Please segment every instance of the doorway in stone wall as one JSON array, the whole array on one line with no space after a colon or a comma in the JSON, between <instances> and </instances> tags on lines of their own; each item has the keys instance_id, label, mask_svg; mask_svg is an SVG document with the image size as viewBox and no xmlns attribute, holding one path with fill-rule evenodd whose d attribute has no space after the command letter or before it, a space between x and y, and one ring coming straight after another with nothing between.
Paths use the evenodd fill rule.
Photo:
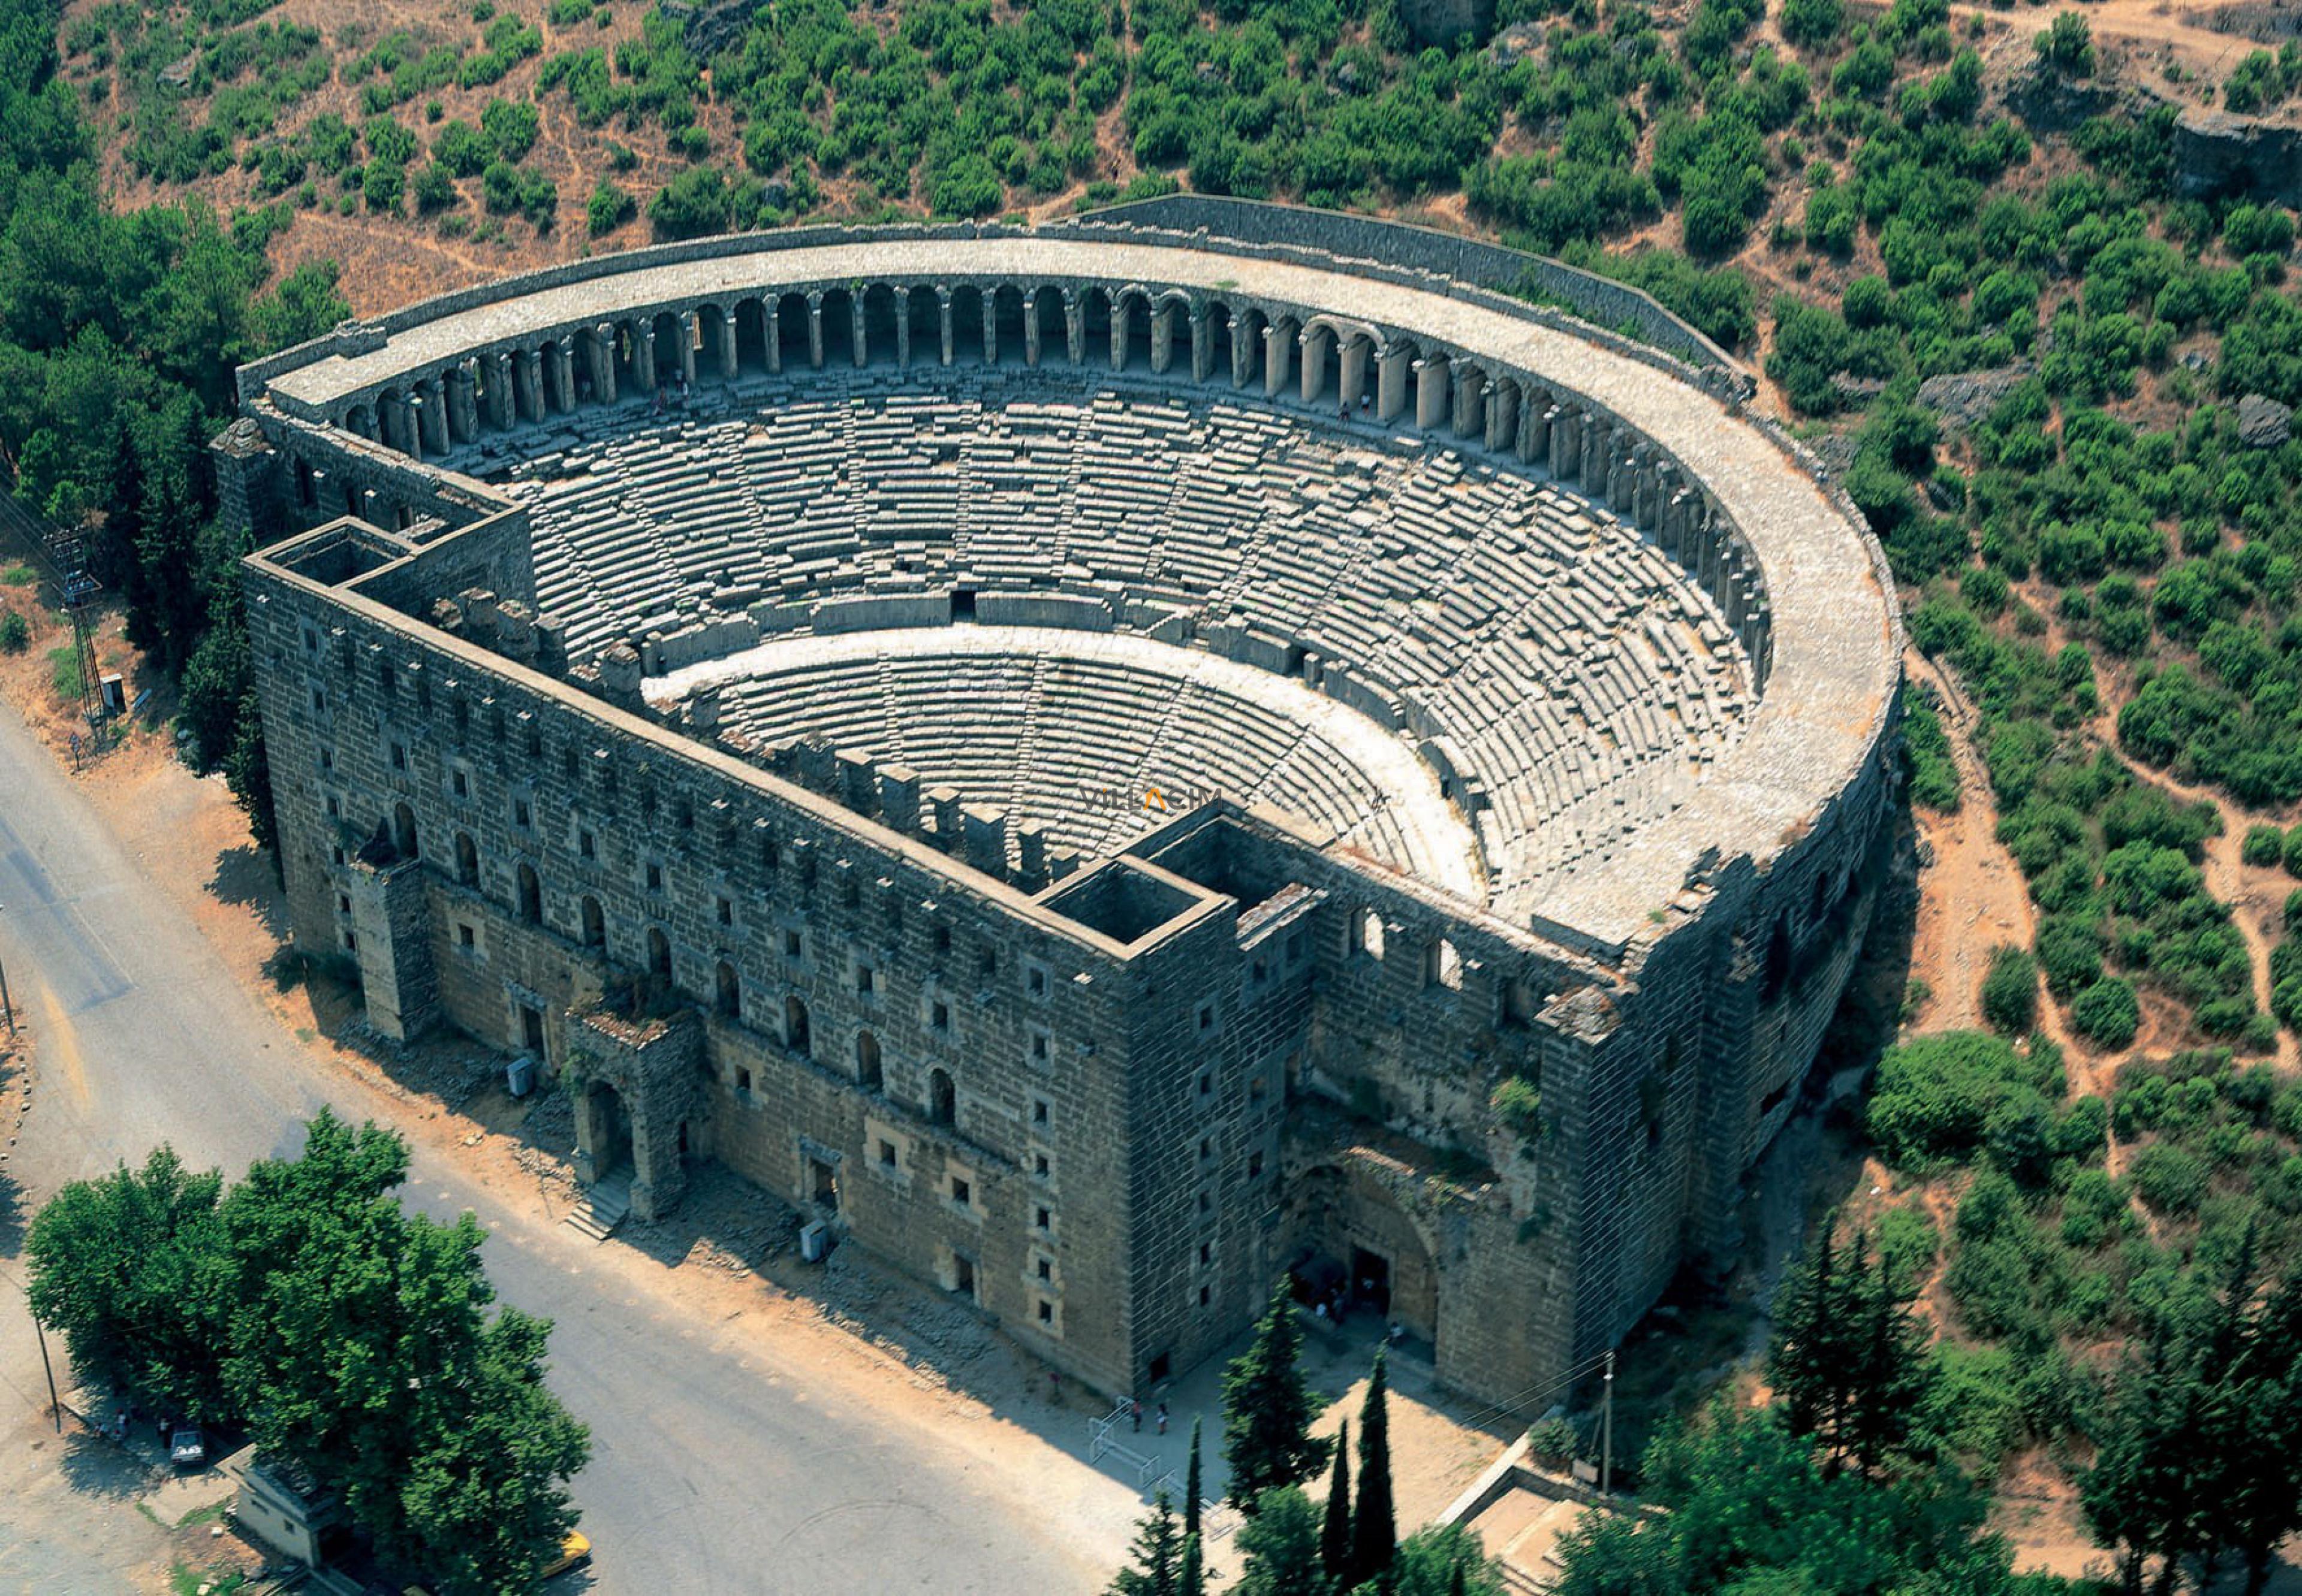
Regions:
<instances>
[{"instance_id":1,"label":"doorway in stone wall","mask_svg":"<svg viewBox=\"0 0 2302 1596\"><path fill-rule=\"evenodd\" d=\"M828 1160L811 1157L808 1161L811 1198L815 1205L828 1214L836 1214L840 1206L836 1167Z\"/></svg>"},{"instance_id":2,"label":"doorway in stone wall","mask_svg":"<svg viewBox=\"0 0 2302 1596\"><path fill-rule=\"evenodd\" d=\"M1370 1309L1379 1315L1388 1318L1390 1306L1390 1265L1388 1257L1363 1247L1353 1247L1351 1257L1350 1274L1352 1289L1357 1305Z\"/></svg>"},{"instance_id":3,"label":"doorway in stone wall","mask_svg":"<svg viewBox=\"0 0 2302 1596\"><path fill-rule=\"evenodd\" d=\"M546 1046L544 1017L542 1012L533 1006L523 1004L518 1006L523 1046L534 1055L540 1065L545 1061Z\"/></svg>"},{"instance_id":4,"label":"doorway in stone wall","mask_svg":"<svg viewBox=\"0 0 2302 1596\"><path fill-rule=\"evenodd\" d=\"M587 1091L585 1101L592 1129L594 1183L605 1181L620 1173L631 1173L632 1126L628 1109L618 1091L606 1081L595 1081Z\"/></svg>"}]
</instances>

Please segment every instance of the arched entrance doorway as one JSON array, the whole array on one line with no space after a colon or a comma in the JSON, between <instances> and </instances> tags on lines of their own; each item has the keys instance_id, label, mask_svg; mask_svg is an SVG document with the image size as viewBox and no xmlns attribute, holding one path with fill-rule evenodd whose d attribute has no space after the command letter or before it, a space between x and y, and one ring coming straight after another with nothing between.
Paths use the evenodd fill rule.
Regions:
<instances>
[{"instance_id":1,"label":"arched entrance doorway","mask_svg":"<svg viewBox=\"0 0 2302 1596\"><path fill-rule=\"evenodd\" d=\"M1372 1314L1435 1346L1438 1329L1438 1275L1432 1253L1420 1226L1399 1205L1374 1172L1345 1165L1323 1164L1308 1171L1290 1189L1286 1213L1290 1265L1306 1293L1315 1299L1340 1298L1348 1315Z\"/></svg>"}]
</instances>

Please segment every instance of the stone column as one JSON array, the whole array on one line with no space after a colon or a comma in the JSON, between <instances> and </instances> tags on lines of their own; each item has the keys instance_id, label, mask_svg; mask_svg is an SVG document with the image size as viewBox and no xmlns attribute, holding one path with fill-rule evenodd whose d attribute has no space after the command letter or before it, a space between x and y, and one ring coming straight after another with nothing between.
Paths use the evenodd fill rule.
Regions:
<instances>
[{"instance_id":1,"label":"stone column","mask_svg":"<svg viewBox=\"0 0 2302 1596\"><path fill-rule=\"evenodd\" d=\"M1416 360L1413 365L1416 380L1416 422L1418 428L1426 431L1437 430L1445 416L1450 382L1449 363L1442 357L1425 356Z\"/></svg>"},{"instance_id":2,"label":"stone column","mask_svg":"<svg viewBox=\"0 0 2302 1596\"><path fill-rule=\"evenodd\" d=\"M515 424L514 384L511 357L508 351L499 350L483 357L489 362L486 391L487 405L491 424L500 430L507 430Z\"/></svg>"},{"instance_id":3,"label":"stone column","mask_svg":"<svg viewBox=\"0 0 2302 1596\"><path fill-rule=\"evenodd\" d=\"M940 359L942 365L947 367L953 365L954 357L954 334L951 297L946 290L938 288L934 290L937 296L940 324Z\"/></svg>"},{"instance_id":4,"label":"stone column","mask_svg":"<svg viewBox=\"0 0 2302 1596\"><path fill-rule=\"evenodd\" d=\"M442 391L446 404L448 432L451 441L459 445L472 442L475 434L469 373L465 364L460 362L446 374L442 380Z\"/></svg>"},{"instance_id":5,"label":"stone column","mask_svg":"<svg viewBox=\"0 0 2302 1596\"><path fill-rule=\"evenodd\" d=\"M769 373L778 375L783 370L780 338L780 298L771 296L762 300L763 351Z\"/></svg>"},{"instance_id":6,"label":"stone column","mask_svg":"<svg viewBox=\"0 0 2302 1596\"><path fill-rule=\"evenodd\" d=\"M852 341L853 365L860 369L868 365L869 350L865 313L865 296L860 293L850 295Z\"/></svg>"},{"instance_id":7,"label":"stone column","mask_svg":"<svg viewBox=\"0 0 2302 1596\"><path fill-rule=\"evenodd\" d=\"M723 311L718 322L718 355L720 374L724 381L734 382L738 375L739 366L738 346L735 317L733 311Z\"/></svg>"},{"instance_id":8,"label":"stone column","mask_svg":"<svg viewBox=\"0 0 2302 1596\"><path fill-rule=\"evenodd\" d=\"M617 401L616 332L612 324L602 323L593 329L591 354L595 399L601 404L613 404Z\"/></svg>"},{"instance_id":9,"label":"stone column","mask_svg":"<svg viewBox=\"0 0 2302 1596\"><path fill-rule=\"evenodd\" d=\"M1376 416L1385 424L1395 419L1405 408L1407 380L1409 373L1409 364L1404 346L1387 345L1376 356L1377 377Z\"/></svg>"},{"instance_id":10,"label":"stone column","mask_svg":"<svg viewBox=\"0 0 2302 1596\"><path fill-rule=\"evenodd\" d=\"M642 392L651 393L657 389L658 380L655 323L651 316L634 323L633 329L634 348L633 361L638 385Z\"/></svg>"},{"instance_id":11,"label":"stone column","mask_svg":"<svg viewBox=\"0 0 2302 1596\"><path fill-rule=\"evenodd\" d=\"M1490 385L1486 392L1485 446L1491 450L1501 450L1515 441L1516 416L1516 389L1505 380Z\"/></svg>"},{"instance_id":12,"label":"stone column","mask_svg":"<svg viewBox=\"0 0 2302 1596\"><path fill-rule=\"evenodd\" d=\"M559 407L563 413L572 412L576 407L577 390L575 340L572 334L561 335L557 345L559 356L555 375Z\"/></svg>"},{"instance_id":13,"label":"stone column","mask_svg":"<svg viewBox=\"0 0 2302 1596\"><path fill-rule=\"evenodd\" d=\"M825 349L822 320L822 294L815 291L805 296L809 322L809 344L811 363L813 369L821 370L825 365Z\"/></svg>"},{"instance_id":14,"label":"stone column","mask_svg":"<svg viewBox=\"0 0 2302 1596\"><path fill-rule=\"evenodd\" d=\"M1083 365L1085 361L1084 307L1077 292L1070 288L1061 290L1067 351L1072 365Z\"/></svg>"},{"instance_id":15,"label":"stone column","mask_svg":"<svg viewBox=\"0 0 2302 1596\"><path fill-rule=\"evenodd\" d=\"M996 295L995 290L979 296L984 357L987 365L996 365L998 357L998 322Z\"/></svg>"},{"instance_id":16,"label":"stone column","mask_svg":"<svg viewBox=\"0 0 2302 1596\"><path fill-rule=\"evenodd\" d=\"M1129 298L1122 296L1112 299L1109 332L1111 368L1113 372L1124 371L1130 352L1129 321L1130 313Z\"/></svg>"},{"instance_id":17,"label":"stone column","mask_svg":"<svg viewBox=\"0 0 2302 1596\"><path fill-rule=\"evenodd\" d=\"M1027 292L1023 300L1025 358L1027 368L1037 369L1040 363L1042 351L1042 334L1036 292Z\"/></svg>"},{"instance_id":18,"label":"stone column","mask_svg":"<svg viewBox=\"0 0 2302 1596\"><path fill-rule=\"evenodd\" d=\"M1315 405L1323 397L1327 375L1327 352L1333 335L1328 329L1322 327L1306 327L1298 334L1298 340L1303 353L1298 386L1299 397L1305 405Z\"/></svg>"},{"instance_id":19,"label":"stone column","mask_svg":"<svg viewBox=\"0 0 2302 1596\"><path fill-rule=\"evenodd\" d=\"M1291 372L1295 337L1275 323L1267 323L1264 329L1263 339L1264 349L1264 394L1267 399L1276 399L1285 387Z\"/></svg>"},{"instance_id":20,"label":"stone column","mask_svg":"<svg viewBox=\"0 0 2302 1596\"><path fill-rule=\"evenodd\" d=\"M1538 386L1529 385L1521 396L1519 433L1517 453L1522 462L1532 464L1549 458L1550 399L1547 391Z\"/></svg>"},{"instance_id":21,"label":"stone column","mask_svg":"<svg viewBox=\"0 0 2302 1596\"><path fill-rule=\"evenodd\" d=\"M1255 336L1247 327L1243 318L1234 318L1229 325L1229 339L1232 380L1235 389L1245 389L1250 382L1253 375Z\"/></svg>"},{"instance_id":22,"label":"stone column","mask_svg":"<svg viewBox=\"0 0 2302 1596\"><path fill-rule=\"evenodd\" d=\"M1370 347L1369 340L1362 335L1354 335L1344 341L1340 351L1340 399L1346 410L1354 414L1357 411L1365 384L1365 371Z\"/></svg>"},{"instance_id":23,"label":"stone column","mask_svg":"<svg viewBox=\"0 0 2302 1596\"><path fill-rule=\"evenodd\" d=\"M683 382L692 389L696 376L697 316L693 310L680 312L676 323L679 345L679 364Z\"/></svg>"},{"instance_id":24,"label":"stone column","mask_svg":"<svg viewBox=\"0 0 2302 1596\"><path fill-rule=\"evenodd\" d=\"M1587 416L1578 426L1580 450L1578 479L1587 493L1604 498L1607 491L1605 445L1608 429Z\"/></svg>"},{"instance_id":25,"label":"stone column","mask_svg":"<svg viewBox=\"0 0 2302 1596\"><path fill-rule=\"evenodd\" d=\"M1172 364L1173 339L1174 304L1171 300L1162 302L1154 307L1151 314L1151 367L1154 374L1164 374Z\"/></svg>"},{"instance_id":26,"label":"stone column","mask_svg":"<svg viewBox=\"0 0 2302 1596\"><path fill-rule=\"evenodd\" d=\"M1213 370L1214 350L1209 323L1209 309L1204 303L1191 306L1189 317L1192 372L1194 382L1205 383Z\"/></svg>"},{"instance_id":27,"label":"stone column","mask_svg":"<svg viewBox=\"0 0 2302 1596\"><path fill-rule=\"evenodd\" d=\"M1579 450L1576 445L1577 413L1572 406L1562 401L1553 411L1550 439L1549 468L1554 479L1564 481L1573 479L1579 462Z\"/></svg>"},{"instance_id":28,"label":"stone column","mask_svg":"<svg viewBox=\"0 0 2302 1596\"><path fill-rule=\"evenodd\" d=\"M1481 395L1483 385L1483 374L1476 367L1466 363L1456 368L1453 374L1451 426L1456 437L1470 437L1482 433L1484 420Z\"/></svg>"},{"instance_id":29,"label":"stone column","mask_svg":"<svg viewBox=\"0 0 2302 1596\"><path fill-rule=\"evenodd\" d=\"M899 369L908 369L911 360L911 332L910 295L912 290L896 290L894 300L895 315L896 351Z\"/></svg>"},{"instance_id":30,"label":"stone column","mask_svg":"<svg viewBox=\"0 0 2302 1596\"><path fill-rule=\"evenodd\" d=\"M424 458L423 434L425 430L421 419L424 406L420 396L411 392L400 398L400 427L402 437L401 449L408 457L419 462Z\"/></svg>"},{"instance_id":31,"label":"stone column","mask_svg":"<svg viewBox=\"0 0 2302 1596\"><path fill-rule=\"evenodd\" d=\"M514 391L519 414L531 422L542 420L544 413L542 382L542 362L540 350L533 348L525 348L516 352Z\"/></svg>"}]
</instances>

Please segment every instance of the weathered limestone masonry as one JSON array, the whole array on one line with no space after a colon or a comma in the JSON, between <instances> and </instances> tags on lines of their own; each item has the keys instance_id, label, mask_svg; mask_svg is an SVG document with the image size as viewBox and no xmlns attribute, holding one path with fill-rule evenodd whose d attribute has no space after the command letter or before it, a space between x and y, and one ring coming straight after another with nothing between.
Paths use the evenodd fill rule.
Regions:
<instances>
[{"instance_id":1,"label":"weathered limestone masonry","mask_svg":"<svg viewBox=\"0 0 2302 1596\"><path fill-rule=\"evenodd\" d=\"M1786 1114L1869 924L1892 792L1900 634L1877 549L1841 497L1684 369L1468 285L1288 244L1111 228L899 230L727 239L581 263L419 306L242 370L243 414L215 446L227 504L272 540L247 563L248 609L296 937L357 968L376 1027L407 1036L442 1024L542 1060L574 1093L583 1178L626 1179L643 1216L676 1205L689 1160L713 1157L986 1313L1055 1364L1106 1391L1141 1390L1220 1348L1287 1268L1364 1280L1458 1388L1511 1405L1622 1336L1678 1269L1730 1259L1747 1172ZM1056 674L1157 718L1191 799L1080 847L1033 763L1054 753L1029 699L996 781L938 761L966 728L760 733L732 715L751 649L802 650L796 680L890 681L924 628L944 628L960 674L1015 637L1021 693ZM1377 556L1306 577L1280 523L1222 540L1223 500L1175 500L1172 547L1137 554L1125 497L1016 487L1035 458L1005 432L1062 399L1064 459L1140 495L1172 476L1149 440L1192 425L1269 440L1334 430L1344 478L1299 478L1305 503L1348 491ZM1604 720L1545 719L1555 740L1486 735L1525 703L1444 696L1449 660L1383 641L1425 616L1468 638L1495 596L1410 588L1399 609L1352 609L1427 556L1416 517L1457 515L1499 481L1538 484L1559 532L1478 530L1514 606L1564 593L1575 638L1489 628L1513 659L1560 659ZM821 426L925 438L947 392L996 416L913 472L851 485L857 518L896 513L895 532L791 531L820 493L776 499L779 455L745 456L742 422L813 385L834 398ZM773 550L776 589L699 566L676 520L571 543L521 474L661 433L644 489L694 483L697 547ZM1293 569L1360 651L1338 658L1246 607L1257 582ZM1576 763L1596 794L1499 819L1496 794L1539 791L1510 751ZM1686 708L1657 710L1588 624L1621 625ZM1571 817L1590 836L1529 876L1496 851ZM989 484L913 516L884 510L958 471ZM1707 705L1730 732L1689 756L1676 720ZM1220 759L1228 721L1236 716L1273 777ZM674 672L709 667L726 680L667 691Z\"/></svg>"}]
</instances>

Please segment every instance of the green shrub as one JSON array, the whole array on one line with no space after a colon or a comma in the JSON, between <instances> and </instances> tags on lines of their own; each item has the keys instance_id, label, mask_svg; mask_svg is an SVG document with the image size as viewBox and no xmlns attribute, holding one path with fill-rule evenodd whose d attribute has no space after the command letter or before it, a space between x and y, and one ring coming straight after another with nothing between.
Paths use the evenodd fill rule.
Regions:
<instances>
[{"instance_id":1,"label":"green shrub","mask_svg":"<svg viewBox=\"0 0 2302 1596\"><path fill-rule=\"evenodd\" d=\"M23 652L29 646L29 631L28 623L22 615L12 609L0 610L0 652L13 654Z\"/></svg>"},{"instance_id":2,"label":"green shrub","mask_svg":"<svg viewBox=\"0 0 2302 1596\"><path fill-rule=\"evenodd\" d=\"M1990 1028L2009 1037L2028 1034L2036 1024L2037 968L2036 961L2028 952L2011 945L1995 949L1980 989L1980 1007Z\"/></svg>"},{"instance_id":3,"label":"green shrub","mask_svg":"<svg viewBox=\"0 0 2302 1596\"><path fill-rule=\"evenodd\" d=\"M2267 868L2278 866L2281 861L2284 851L2284 836L2275 825L2258 824L2249 827L2242 842L2241 855L2243 862L2249 866Z\"/></svg>"},{"instance_id":4,"label":"green shrub","mask_svg":"<svg viewBox=\"0 0 2302 1596\"><path fill-rule=\"evenodd\" d=\"M2138 1029L2140 1015L2135 990L2128 981L2116 978L2099 979L2079 995L2071 1007L2071 1022L2079 1033L2103 1047L2116 1049L2130 1045Z\"/></svg>"},{"instance_id":5,"label":"green shrub","mask_svg":"<svg viewBox=\"0 0 2302 1596\"><path fill-rule=\"evenodd\" d=\"M1891 1208L1879 1218L1873 1241L1895 1295L1905 1301L1914 1297L1940 1253L1940 1233L1933 1219L1921 1206Z\"/></svg>"},{"instance_id":6,"label":"green shrub","mask_svg":"<svg viewBox=\"0 0 2302 1596\"><path fill-rule=\"evenodd\" d=\"M2298 825L2285 836L2281 862L2288 873L2298 877L2302 877L2302 825Z\"/></svg>"},{"instance_id":7,"label":"green shrub","mask_svg":"<svg viewBox=\"0 0 2302 1596\"><path fill-rule=\"evenodd\" d=\"M1500 1121L1526 1144L1541 1139L1544 1130L1540 1091L1522 1077L1511 1074L1499 1082L1491 1095L1490 1106Z\"/></svg>"},{"instance_id":8,"label":"green shrub","mask_svg":"<svg viewBox=\"0 0 2302 1596\"><path fill-rule=\"evenodd\" d=\"M2047 1081L2037 1059L2025 1060L2004 1039L1983 1032L1953 1032L1921 1037L1887 1050L1881 1060L1869 1113L1869 1132L1887 1162L1903 1165L1969 1156L1980 1144L1995 1113L2022 1099L2037 1100Z\"/></svg>"},{"instance_id":9,"label":"green shrub","mask_svg":"<svg viewBox=\"0 0 2302 1596\"><path fill-rule=\"evenodd\" d=\"M2144 1149L2134 1160L2130 1170L2140 1199L2155 1213L2171 1217L2195 1215L2207 1191L2210 1174L2205 1163L2184 1148L2162 1141Z\"/></svg>"},{"instance_id":10,"label":"green shrub","mask_svg":"<svg viewBox=\"0 0 2302 1596\"><path fill-rule=\"evenodd\" d=\"M598 237L613 231L636 215L637 205L634 197L604 178L599 182L587 203L587 223L590 235Z\"/></svg>"}]
</instances>

